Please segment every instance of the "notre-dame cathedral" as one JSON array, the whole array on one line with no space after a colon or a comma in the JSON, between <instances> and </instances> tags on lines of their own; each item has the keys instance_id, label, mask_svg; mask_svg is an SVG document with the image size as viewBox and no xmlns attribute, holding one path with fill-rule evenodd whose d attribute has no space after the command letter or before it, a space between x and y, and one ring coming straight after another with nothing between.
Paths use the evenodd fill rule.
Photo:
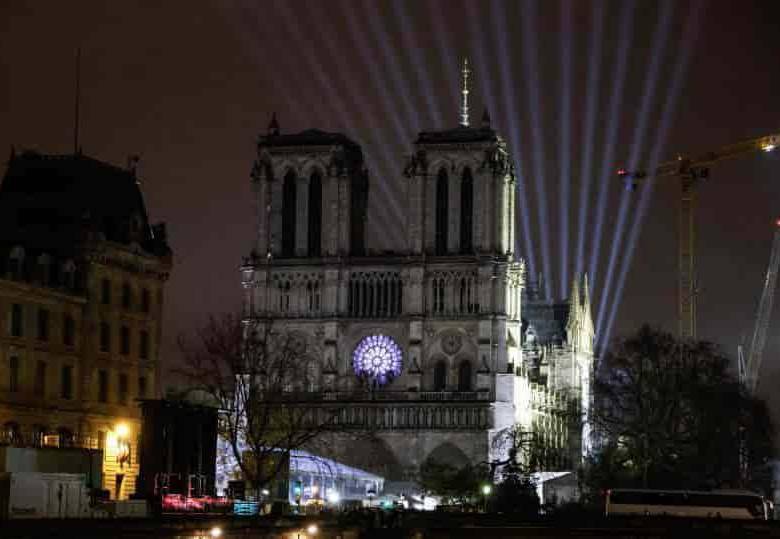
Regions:
<instances>
[{"instance_id":1,"label":"notre-dame cathedral","mask_svg":"<svg viewBox=\"0 0 780 539\"><path fill-rule=\"evenodd\" d=\"M340 406L339 428L371 427L373 441L355 440L337 449L334 458L394 480L412 479L426 461L441 461L457 467L502 458L498 434L516 425L531 433L544 449L546 470L574 469L588 446L587 419L593 363L593 330L587 278L575 279L568 302L552 303L541 299L527 282L523 262L515 252L516 179L506 144L491 126L486 112L479 127L469 125L466 86L459 127L421 132L404 167L406 242L404 248L392 254L373 255L367 244L369 180L361 147L345 135L312 129L297 133L282 133L274 116L266 135L259 137L252 179L257 207L256 244L241 268L246 319L259 323L272 322L300 335L319 364L314 390L330 405Z\"/></svg>"}]
</instances>

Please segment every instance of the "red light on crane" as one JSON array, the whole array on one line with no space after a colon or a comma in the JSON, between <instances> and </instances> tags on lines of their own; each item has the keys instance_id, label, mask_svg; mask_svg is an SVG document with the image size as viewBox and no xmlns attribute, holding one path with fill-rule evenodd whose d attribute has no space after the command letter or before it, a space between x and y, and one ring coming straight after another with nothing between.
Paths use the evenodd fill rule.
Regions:
<instances>
[{"instance_id":1,"label":"red light on crane","mask_svg":"<svg viewBox=\"0 0 780 539\"><path fill-rule=\"evenodd\" d=\"M775 223L777 227L780 227L780 218L778 218Z\"/></svg>"},{"instance_id":2,"label":"red light on crane","mask_svg":"<svg viewBox=\"0 0 780 539\"><path fill-rule=\"evenodd\" d=\"M627 174L627 170L624 168L619 168L617 171L618 176L626 176Z\"/></svg>"}]
</instances>

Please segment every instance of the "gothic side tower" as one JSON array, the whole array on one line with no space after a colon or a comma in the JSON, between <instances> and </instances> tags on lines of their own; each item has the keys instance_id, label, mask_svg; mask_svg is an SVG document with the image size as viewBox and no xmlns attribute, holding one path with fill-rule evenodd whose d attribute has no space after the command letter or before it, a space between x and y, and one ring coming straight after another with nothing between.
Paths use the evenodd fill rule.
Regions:
<instances>
[{"instance_id":1,"label":"gothic side tower","mask_svg":"<svg viewBox=\"0 0 780 539\"><path fill-rule=\"evenodd\" d=\"M255 252L259 258L310 258L352 255L365 253L365 238L368 180L361 148L344 135L312 129L295 134L281 134L278 123L274 114L267 135L258 137L257 156L252 172L258 219Z\"/></svg>"}]
</instances>

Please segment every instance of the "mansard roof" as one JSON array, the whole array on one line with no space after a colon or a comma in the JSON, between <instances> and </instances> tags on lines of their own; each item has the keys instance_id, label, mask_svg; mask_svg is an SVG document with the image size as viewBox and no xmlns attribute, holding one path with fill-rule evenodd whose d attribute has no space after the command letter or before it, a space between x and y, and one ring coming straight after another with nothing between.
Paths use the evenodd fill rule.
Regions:
<instances>
[{"instance_id":1,"label":"mansard roof","mask_svg":"<svg viewBox=\"0 0 780 539\"><path fill-rule=\"evenodd\" d=\"M136 243L151 254L164 255L170 252L163 233L154 234L149 222L139 183L134 172L80 154L70 155L46 155L27 150L19 155L12 154L4 177L0 186L0 245L23 245L27 250L48 252L54 255L68 255L93 232L107 240L122 244Z\"/></svg>"},{"instance_id":2,"label":"mansard roof","mask_svg":"<svg viewBox=\"0 0 780 539\"><path fill-rule=\"evenodd\" d=\"M488 126L476 127L469 127L460 126L451 129L420 132L415 144L440 144L463 143L493 142L497 142L499 138L495 130Z\"/></svg>"},{"instance_id":3,"label":"mansard roof","mask_svg":"<svg viewBox=\"0 0 780 539\"><path fill-rule=\"evenodd\" d=\"M352 148L359 149L359 145L343 134L323 131L318 129L308 129L298 133L284 134L271 134L259 136L258 146L273 147L302 146L329 146L338 145Z\"/></svg>"}]
</instances>

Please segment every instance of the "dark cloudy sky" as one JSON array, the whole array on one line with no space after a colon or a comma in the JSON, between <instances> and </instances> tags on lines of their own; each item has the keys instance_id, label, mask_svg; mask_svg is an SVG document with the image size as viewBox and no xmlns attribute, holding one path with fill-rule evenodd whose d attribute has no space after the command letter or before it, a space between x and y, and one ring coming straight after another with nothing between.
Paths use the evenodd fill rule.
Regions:
<instances>
[{"instance_id":1,"label":"dark cloudy sky","mask_svg":"<svg viewBox=\"0 0 780 539\"><path fill-rule=\"evenodd\" d=\"M631 258L619 246L611 281L607 282L610 255L615 239L627 243L640 194L623 198L621 184L610 174L633 155L641 162L682 152L701 152L747 137L780 131L780 2L745 1L675 2L419 2L111 1L12 0L0 3L0 148L32 148L55 154L72 151L74 58L77 47L82 47L82 146L86 154L122 165L129 154L141 154L140 172L151 217L168 222L176 265L167 292L166 327L169 356L175 336L203 321L206 313L230 311L239 305L238 264L251 247L253 235L249 177L257 134L264 133L271 113L276 110L285 133L311 127L343 131L362 144L371 166L370 229L377 248L393 248L402 241L401 169L417 130L456 125L459 59L468 55L473 67L473 121L488 104L495 126L507 139L518 164L526 206L522 207L523 253L546 278L555 297L563 295L582 251L581 268L597 270L592 292L597 306L608 290L604 320L609 319L622 267L626 285L614 316L614 336L645 321L675 330L677 192L671 180L656 186ZM717 341L732 354L740 337L750 331L769 255L773 217L780 212L780 155L763 155L718 166L700 192L698 235L701 337ZM780 316L774 316L765 363L780 362ZM577 248L582 182L589 184L584 249ZM627 225L618 227L622 199ZM593 128L588 132L589 102Z\"/></svg>"}]
</instances>

